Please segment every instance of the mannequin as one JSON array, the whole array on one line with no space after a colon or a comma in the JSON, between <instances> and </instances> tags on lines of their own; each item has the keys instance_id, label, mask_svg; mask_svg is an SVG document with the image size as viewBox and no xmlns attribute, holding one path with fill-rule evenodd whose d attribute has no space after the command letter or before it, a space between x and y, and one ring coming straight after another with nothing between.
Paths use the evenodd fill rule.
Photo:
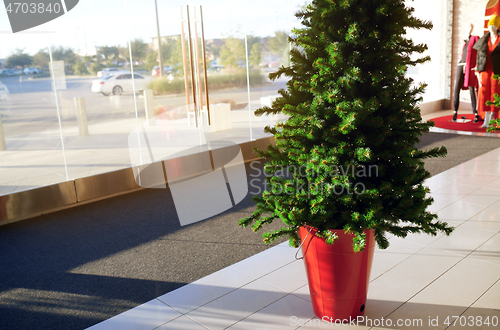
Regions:
<instances>
[{"instance_id":1,"label":"mannequin","mask_svg":"<svg viewBox=\"0 0 500 330\"><path fill-rule=\"evenodd\" d=\"M479 94L478 111L480 115L484 112L484 124L480 127L487 128L489 121L497 117L499 109L493 106L487 106L485 102L494 100L493 94L500 94L500 85L498 84L498 80L493 79L493 74L500 74L500 50L499 43L500 39L498 35L498 29L500 25L500 18L494 14L488 23L488 32L475 43L474 48L478 51L477 58L477 70L480 75L480 87Z\"/></svg>"},{"instance_id":2,"label":"mannequin","mask_svg":"<svg viewBox=\"0 0 500 330\"><path fill-rule=\"evenodd\" d=\"M478 81L473 69L476 66L477 52L473 47L475 43L479 40L479 36L472 36L473 24L471 24L467 39L463 41L465 42L462 51L462 56L457 65L453 98L454 112L452 121L456 121L458 113L460 90L464 90L469 89L473 114L474 114L474 122L478 122L480 118L477 112L476 103L476 89L478 85Z\"/></svg>"}]
</instances>

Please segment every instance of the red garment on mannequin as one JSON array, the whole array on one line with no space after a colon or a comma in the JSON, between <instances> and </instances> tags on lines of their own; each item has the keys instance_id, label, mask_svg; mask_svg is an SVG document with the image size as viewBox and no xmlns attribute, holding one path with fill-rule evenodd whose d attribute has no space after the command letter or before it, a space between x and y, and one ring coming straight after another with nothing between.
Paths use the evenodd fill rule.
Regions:
<instances>
[{"instance_id":1,"label":"red garment on mannequin","mask_svg":"<svg viewBox=\"0 0 500 330\"><path fill-rule=\"evenodd\" d=\"M467 91L468 87L472 87L478 86L478 81L473 68L475 68L477 64L476 62L477 56L477 50L473 48L474 44L479 40L479 36L470 35L469 42L464 44L464 49L467 44L465 67L465 71L464 84L461 88Z\"/></svg>"},{"instance_id":2,"label":"red garment on mannequin","mask_svg":"<svg viewBox=\"0 0 500 330\"><path fill-rule=\"evenodd\" d=\"M493 79L493 66L490 55L491 53L499 43L500 39L500 36L497 36L496 42L492 46L490 38L488 41L488 56L486 66L484 71L480 73L481 85L479 90L478 101L478 115L484 119L485 111L493 111L493 115L492 119L497 118L500 108L492 106L486 106L486 101L494 101L494 93L500 95L500 85L498 80Z\"/></svg>"}]
</instances>

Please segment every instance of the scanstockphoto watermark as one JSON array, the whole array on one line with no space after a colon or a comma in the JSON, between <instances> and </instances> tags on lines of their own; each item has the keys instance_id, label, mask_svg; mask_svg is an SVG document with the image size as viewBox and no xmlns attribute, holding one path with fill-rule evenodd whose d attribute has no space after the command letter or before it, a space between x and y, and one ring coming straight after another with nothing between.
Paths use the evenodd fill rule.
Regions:
<instances>
[{"instance_id":1,"label":"scanstockphoto watermark","mask_svg":"<svg viewBox=\"0 0 500 330\"><path fill-rule=\"evenodd\" d=\"M278 165L273 167L273 174L269 174L265 169L259 166L260 162L256 161L250 163L251 172L249 175L249 186L251 195L260 195L265 191L269 191L280 196L284 194L291 195L299 191L305 191L310 197L314 189L316 195L327 192L337 195L349 194L365 194L366 188L363 178L367 178L378 177L378 165L338 165L323 166L312 169L305 165L295 166L296 165L284 166ZM294 179L293 183L273 182L270 183L265 179L271 176L276 176L285 179ZM349 179L337 184L333 184L328 179L334 179L340 177ZM306 178L314 179L317 178L325 178L320 184L312 182Z\"/></svg>"},{"instance_id":2,"label":"scanstockphoto watermark","mask_svg":"<svg viewBox=\"0 0 500 330\"><path fill-rule=\"evenodd\" d=\"M411 318L401 319L377 318L371 318L367 316L359 316L355 318L336 319L325 316L320 319L316 318L312 319L302 319L296 316L290 316L290 326L311 327L350 327L354 326L373 327L395 327L400 328L405 327L420 328L424 329L440 327L444 328L453 327L472 327L488 329L498 328L499 322L498 316L489 316L471 315L469 316L459 315L457 316L448 316L444 317L436 316L429 316L425 318Z\"/></svg>"},{"instance_id":3,"label":"scanstockphoto watermark","mask_svg":"<svg viewBox=\"0 0 500 330\"><path fill-rule=\"evenodd\" d=\"M354 326L383 327L390 327L394 326L399 327L423 327L425 323L423 319L395 319L397 320L383 318L377 319L378 318L373 319L365 316L359 316L355 318L350 317L345 319L336 319L325 316L320 319L301 319L296 316L290 316L290 326L311 327L350 327Z\"/></svg>"},{"instance_id":4,"label":"scanstockphoto watermark","mask_svg":"<svg viewBox=\"0 0 500 330\"><path fill-rule=\"evenodd\" d=\"M230 141L211 140L212 136L202 127L191 129L176 124L161 114L137 125L129 134L127 138L130 161L136 184L141 187L155 189L169 189L176 209L179 222L183 226L207 219L230 209L243 200L248 194L255 195L263 193L269 175L262 167L262 161L256 161L249 164L251 172L247 173L242 150L237 143ZM275 184L271 189L276 193L305 193L309 196L325 193L346 194L361 194L365 192L365 186L362 179L378 176L378 167L374 165L368 166L358 166L354 165L338 166L333 165L310 169L305 166L289 166L285 168L275 168L277 174L284 177L298 178L296 187ZM325 184L313 186L309 184L311 178L319 178ZM333 179L336 175L342 178L343 182ZM346 178L355 180L346 183Z\"/></svg>"}]
</instances>

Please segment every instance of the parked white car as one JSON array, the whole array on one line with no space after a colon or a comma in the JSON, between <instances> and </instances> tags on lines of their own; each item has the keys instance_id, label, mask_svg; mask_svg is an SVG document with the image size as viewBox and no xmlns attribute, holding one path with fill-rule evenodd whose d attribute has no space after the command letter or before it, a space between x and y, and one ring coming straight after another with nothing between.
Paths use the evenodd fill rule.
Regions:
<instances>
[{"instance_id":1,"label":"parked white car","mask_svg":"<svg viewBox=\"0 0 500 330\"><path fill-rule=\"evenodd\" d=\"M102 78L102 77L106 77L107 75L116 73L121 72L128 72L122 69L116 68L105 68L102 70L97 72L97 77Z\"/></svg>"},{"instance_id":2,"label":"parked white car","mask_svg":"<svg viewBox=\"0 0 500 330\"><path fill-rule=\"evenodd\" d=\"M23 73L27 75L43 73L43 70L35 67L28 67L23 70Z\"/></svg>"},{"instance_id":3,"label":"parked white car","mask_svg":"<svg viewBox=\"0 0 500 330\"><path fill-rule=\"evenodd\" d=\"M119 95L125 92L133 92L132 73L123 73L111 74L99 79L92 82L91 91L97 93L101 93L107 97L111 92L115 95ZM135 87L136 91L141 91L147 88L151 80L146 78L140 74L134 73L134 77Z\"/></svg>"},{"instance_id":4,"label":"parked white car","mask_svg":"<svg viewBox=\"0 0 500 330\"><path fill-rule=\"evenodd\" d=\"M0 75L11 76L19 75L23 74L23 71L15 69L2 69L4 70L0 70Z\"/></svg>"}]
</instances>

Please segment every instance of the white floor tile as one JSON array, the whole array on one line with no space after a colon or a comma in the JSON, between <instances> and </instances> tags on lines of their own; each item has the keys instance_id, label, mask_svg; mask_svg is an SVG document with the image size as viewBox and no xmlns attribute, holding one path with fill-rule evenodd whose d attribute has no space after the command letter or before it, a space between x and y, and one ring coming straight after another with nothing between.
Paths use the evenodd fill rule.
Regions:
<instances>
[{"instance_id":1,"label":"white floor tile","mask_svg":"<svg viewBox=\"0 0 500 330\"><path fill-rule=\"evenodd\" d=\"M500 232L500 221L496 221L480 220L468 220L465 222L469 225L478 227L479 228L497 233Z\"/></svg>"},{"instance_id":2,"label":"white floor tile","mask_svg":"<svg viewBox=\"0 0 500 330\"><path fill-rule=\"evenodd\" d=\"M409 234L405 239L406 241L418 244L424 246L426 246L431 243L435 241L441 237L445 235L441 233L439 233L435 236L430 235L425 233L419 233L417 234ZM444 222L449 222L446 220L441 220ZM454 226L450 221L449 224L450 225Z\"/></svg>"},{"instance_id":3,"label":"white floor tile","mask_svg":"<svg viewBox=\"0 0 500 330\"><path fill-rule=\"evenodd\" d=\"M368 300L366 306L366 316L372 319L380 319L386 317L403 304L410 299L426 286L410 282L384 274L370 283L368 293Z\"/></svg>"},{"instance_id":4,"label":"white floor tile","mask_svg":"<svg viewBox=\"0 0 500 330\"><path fill-rule=\"evenodd\" d=\"M478 186L474 186L462 184L455 182L453 183L433 192L431 190L431 193L444 194L452 194L467 195L479 189L479 187Z\"/></svg>"},{"instance_id":5,"label":"white floor tile","mask_svg":"<svg viewBox=\"0 0 500 330\"><path fill-rule=\"evenodd\" d=\"M490 196L472 195L468 195L457 201L458 202L460 202L474 204L480 205L486 207L490 206L496 203L496 202L500 201L500 196Z\"/></svg>"},{"instance_id":6,"label":"white floor tile","mask_svg":"<svg viewBox=\"0 0 500 330\"><path fill-rule=\"evenodd\" d=\"M387 272L386 275L419 285L427 285L447 271L462 259L462 257L446 253L440 253L430 248L426 248L402 262L392 269Z\"/></svg>"},{"instance_id":7,"label":"white floor tile","mask_svg":"<svg viewBox=\"0 0 500 330\"><path fill-rule=\"evenodd\" d=\"M480 156L478 156L482 159L486 159L494 161L500 161L500 152L498 149L494 149L494 150L488 152Z\"/></svg>"},{"instance_id":8,"label":"white floor tile","mask_svg":"<svg viewBox=\"0 0 500 330\"><path fill-rule=\"evenodd\" d=\"M297 249L290 247L277 246L266 250L258 254L239 262L229 267L231 269L252 277L256 279L292 262L296 261L295 256Z\"/></svg>"},{"instance_id":9,"label":"white floor tile","mask_svg":"<svg viewBox=\"0 0 500 330\"><path fill-rule=\"evenodd\" d=\"M495 160L491 160L486 157L480 157L480 156L462 163L460 165L456 166L462 170L475 172L475 173L483 171L486 168L497 162Z\"/></svg>"},{"instance_id":10,"label":"white floor tile","mask_svg":"<svg viewBox=\"0 0 500 330\"><path fill-rule=\"evenodd\" d=\"M393 237L389 239L389 244L390 244L388 248L384 250L379 250L379 253L405 253L409 255L416 253L420 250L425 247L424 245L413 242L404 238L397 237Z\"/></svg>"},{"instance_id":11,"label":"white floor tile","mask_svg":"<svg viewBox=\"0 0 500 330\"><path fill-rule=\"evenodd\" d=\"M258 280L275 287L285 292L290 293L302 287L307 284L307 276L304 264L302 260L297 260L266 275L258 279Z\"/></svg>"},{"instance_id":12,"label":"white floor tile","mask_svg":"<svg viewBox=\"0 0 500 330\"><path fill-rule=\"evenodd\" d=\"M483 244L474 251L469 257L470 258L479 260L497 265L500 265L500 232ZM500 302L500 297L499 300Z\"/></svg>"},{"instance_id":13,"label":"white floor tile","mask_svg":"<svg viewBox=\"0 0 500 330\"><path fill-rule=\"evenodd\" d=\"M473 330L489 330L496 329L500 328L500 310L488 309L475 304L464 312L459 318L450 318L450 321L454 321L448 329L460 330L464 329Z\"/></svg>"},{"instance_id":14,"label":"white floor tile","mask_svg":"<svg viewBox=\"0 0 500 330\"><path fill-rule=\"evenodd\" d=\"M442 177L441 178L437 177L432 177L424 181L424 186L426 186L430 189L431 193L443 188L451 184L457 180L452 180L448 178Z\"/></svg>"},{"instance_id":15,"label":"white floor tile","mask_svg":"<svg viewBox=\"0 0 500 330\"><path fill-rule=\"evenodd\" d=\"M312 301L310 296L309 285L307 284L298 289L291 293L293 295L299 298L306 300L310 302Z\"/></svg>"},{"instance_id":16,"label":"white floor tile","mask_svg":"<svg viewBox=\"0 0 500 330\"><path fill-rule=\"evenodd\" d=\"M494 309L498 310L500 313L500 280L499 280L482 296L474 303L483 307ZM500 323L500 318L499 321Z\"/></svg>"},{"instance_id":17,"label":"white floor tile","mask_svg":"<svg viewBox=\"0 0 500 330\"><path fill-rule=\"evenodd\" d=\"M470 218L470 220L478 220L482 221L499 222L500 220L500 203L495 203L495 204L482 211Z\"/></svg>"},{"instance_id":18,"label":"white floor tile","mask_svg":"<svg viewBox=\"0 0 500 330\"><path fill-rule=\"evenodd\" d=\"M460 194L454 193L456 194L440 193L439 191L428 195L434 199L434 200L433 204L437 203L442 204L447 204L443 206L447 206L450 205L468 195L464 194Z\"/></svg>"},{"instance_id":19,"label":"white floor tile","mask_svg":"<svg viewBox=\"0 0 500 330\"><path fill-rule=\"evenodd\" d=\"M490 207L495 208L500 208L500 201L499 201L495 203L490 206Z\"/></svg>"},{"instance_id":20,"label":"white floor tile","mask_svg":"<svg viewBox=\"0 0 500 330\"><path fill-rule=\"evenodd\" d=\"M498 180L494 180L488 183L483 186L484 188L488 188L493 189L500 190L500 179L496 179Z\"/></svg>"},{"instance_id":21,"label":"white floor tile","mask_svg":"<svg viewBox=\"0 0 500 330\"><path fill-rule=\"evenodd\" d=\"M247 284L253 280L252 278L227 268L226 268L219 271L185 286L157 298L158 299L178 311L184 314L224 295L238 288Z\"/></svg>"},{"instance_id":22,"label":"white floor tile","mask_svg":"<svg viewBox=\"0 0 500 330\"><path fill-rule=\"evenodd\" d=\"M240 321L261 309L284 297L286 293L262 282L255 281L222 297L186 314L190 318L212 330L224 329Z\"/></svg>"},{"instance_id":23,"label":"white floor tile","mask_svg":"<svg viewBox=\"0 0 500 330\"><path fill-rule=\"evenodd\" d=\"M399 302L405 302L415 295L426 286L422 284L417 284L384 274L369 284L368 299L375 300L385 300Z\"/></svg>"},{"instance_id":24,"label":"white floor tile","mask_svg":"<svg viewBox=\"0 0 500 330\"><path fill-rule=\"evenodd\" d=\"M432 194L428 195L428 197L432 197L433 199L432 205L428 206L427 211L431 212L432 213L436 213L442 209L465 197L468 195L446 194L441 194L435 193L437 194Z\"/></svg>"},{"instance_id":25,"label":"white floor tile","mask_svg":"<svg viewBox=\"0 0 500 330\"><path fill-rule=\"evenodd\" d=\"M495 265L483 262L479 260L470 258L465 258L444 274L438 278L426 288L459 298L464 301L466 301L471 305L479 298L494 284L500 279L500 265Z\"/></svg>"},{"instance_id":26,"label":"white floor tile","mask_svg":"<svg viewBox=\"0 0 500 330\"><path fill-rule=\"evenodd\" d=\"M434 202L429 206L428 206L426 210L431 213L436 213L442 209L452 204L454 202L446 202L440 201L442 202Z\"/></svg>"},{"instance_id":27,"label":"white floor tile","mask_svg":"<svg viewBox=\"0 0 500 330\"><path fill-rule=\"evenodd\" d=\"M374 299L368 298L366 305L366 308L364 318L368 320L381 320L386 318L392 313L403 305L406 302L393 300L383 299ZM360 320L361 323L364 320ZM370 291L368 294L370 295Z\"/></svg>"},{"instance_id":28,"label":"white floor tile","mask_svg":"<svg viewBox=\"0 0 500 330\"><path fill-rule=\"evenodd\" d=\"M154 298L153 300L109 319L91 327L87 330L114 330L118 329L123 330L149 330L157 327L176 318L181 316L181 314Z\"/></svg>"},{"instance_id":29,"label":"white floor tile","mask_svg":"<svg viewBox=\"0 0 500 330\"><path fill-rule=\"evenodd\" d=\"M476 175L468 177L464 177L455 182L458 184L461 184L471 186L484 187L484 186L489 184L494 181L500 179L500 176L496 175L484 175L482 176Z\"/></svg>"},{"instance_id":30,"label":"white floor tile","mask_svg":"<svg viewBox=\"0 0 500 330\"><path fill-rule=\"evenodd\" d=\"M458 165L454 167L431 177L431 178L453 182L455 182L461 178L468 176L470 176L474 174L474 172L470 170L466 170L459 167L462 165Z\"/></svg>"},{"instance_id":31,"label":"white floor tile","mask_svg":"<svg viewBox=\"0 0 500 330\"><path fill-rule=\"evenodd\" d=\"M486 173L492 175L500 175L500 163L498 162L493 162L489 164L482 163L487 166L482 167L477 170L479 172Z\"/></svg>"},{"instance_id":32,"label":"white floor tile","mask_svg":"<svg viewBox=\"0 0 500 330\"><path fill-rule=\"evenodd\" d=\"M471 193L472 195L489 196L500 196L500 190L498 189L485 188L483 187Z\"/></svg>"},{"instance_id":33,"label":"white floor tile","mask_svg":"<svg viewBox=\"0 0 500 330\"><path fill-rule=\"evenodd\" d=\"M197 323L189 318L185 316L182 316L161 326L155 329L156 330L206 330L209 329Z\"/></svg>"},{"instance_id":34,"label":"white floor tile","mask_svg":"<svg viewBox=\"0 0 500 330\"><path fill-rule=\"evenodd\" d=\"M300 326L315 317L311 303L302 299L296 297L292 295L289 295L262 309L227 329L234 330L255 330L253 329L266 330L296 329Z\"/></svg>"},{"instance_id":35,"label":"white floor tile","mask_svg":"<svg viewBox=\"0 0 500 330\"><path fill-rule=\"evenodd\" d=\"M376 249L373 260L370 278L370 282L375 279L381 275L387 272L411 256L411 254L405 253L393 253L395 252L387 253L381 253L378 251L384 251Z\"/></svg>"},{"instance_id":36,"label":"white floor tile","mask_svg":"<svg viewBox=\"0 0 500 330\"><path fill-rule=\"evenodd\" d=\"M473 217L487 208L485 206L457 201L454 203L444 208L437 212L438 218L442 219L467 220Z\"/></svg>"},{"instance_id":37,"label":"white floor tile","mask_svg":"<svg viewBox=\"0 0 500 330\"><path fill-rule=\"evenodd\" d=\"M479 228L466 222L454 229L450 236L443 236L427 246L435 250L450 252L461 256L465 256L471 253L485 242L495 235L493 232Z\"/></svg>"},{"instance_id":38,"label":"white floor tile","mask_svg":"<svg viewBox=\"0 0 500 330\"><path fill-rule=\"evenodd\" d=\"M490 239L489 240L484 242L476 251L492 252L495 253L500 254L500 231Z\"/></svg>"},{"instance_id":39,"label":"white floor tile","mask_svg":"<svg viewBox=\"0 0 500 330\"><path fill-rule=\"evenodd\" d=\"M444 222L445 222L450 226L455 228L463 224L468 223L466 222L470 220L465 220L447 219L439 219L439 221ZM444 237L445 235L441 236Z\"/></svg>"},{"instance_id":40,"label":"white floor tile","mask_svg":"<svg viewBox=\"0 0 500 330\"><path fill-rule=\"evenodd\" d=\"M397 325L398 319L404 326L395 328L408 329L446 329L448 326L443 323L446 318L451 315L459 315L465 311L469 306L467 302L452 296L428 289L425 289L399 308L393 313L387 317L387 320L392 320L393 324ZM437 319L436 326L433 325ZM394 327L389 328L394 329Z\"/></svg>"}]
</instances>

